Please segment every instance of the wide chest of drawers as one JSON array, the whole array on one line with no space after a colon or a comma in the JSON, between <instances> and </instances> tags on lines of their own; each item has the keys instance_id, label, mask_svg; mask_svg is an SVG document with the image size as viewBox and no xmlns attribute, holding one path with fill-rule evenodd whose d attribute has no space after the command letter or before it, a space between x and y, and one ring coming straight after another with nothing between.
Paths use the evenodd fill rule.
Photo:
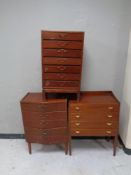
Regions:
<instances>
[{"instance_id":1,"label":"wide chest of drawers","mask_svg":"<svg viewBox=\"0 0 131 175\"><path fill-rule=\"evenodd\" d=\"M79 100L80 88L81 75L82 67L83 50L84 32L74 32L54 31L43 31L41 32L42 62L42 79L43 93L44 97L46 97L46 93L76 93Z\"/></svg>"},{"instance_id":2,"label":"wide chest of drawers","mask_svg":"<svg viewBox=\"0 0 131 175\"><path fill-rule=\"evenodd\" d=\"M108 91L102 92L103 91L99 92L82 92L80 97L80 101L70 101L69 104L69 115L70 135L70 155L71 153L71 137L73 136L77 137L78 136L100 136L113 137L114 147L114 156L116 152L116 145L118 133L119 119L119 103L117 99L115 97L112 92Z\"/></svg>"},{"instance_id":3,"label":"wide chest of drawers","mask_svg":"<svg viewBox=\"0 0 131 175\"><path fill-rule=\"evenodd\" d=\"M25 137L28 144L29 152L30 154L31 152L31 143L52 144L58 144L63 143L65 146L65 153L67 154L68 144L68 140L67 119L67 100L65 99L49 99L45 101L43 100L42 93L28 93L21 101L21 108L25 133Z\"/></svg>"}]
</instances>

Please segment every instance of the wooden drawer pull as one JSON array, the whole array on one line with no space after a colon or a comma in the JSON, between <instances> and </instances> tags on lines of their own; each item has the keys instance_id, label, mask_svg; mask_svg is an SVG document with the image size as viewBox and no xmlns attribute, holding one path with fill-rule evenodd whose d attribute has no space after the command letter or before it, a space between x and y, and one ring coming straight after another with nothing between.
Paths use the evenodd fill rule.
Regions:
<instances>
[{"instance_id":1,"label":"wooden drawer pull","mask_svg":"<svg viewBox=\"0 0 131 175\"><path fill-rule=\"evenodd\" d=\"M108 126L111 126L113 124L111 123L107 123Z\"/></svg>"},{"instance_id":2,"label":"wooden drawer pull","mask_svg":"<svg viewBox=\"0 0 131 175\"><path fill-rule=\"evenodd\" d=\"M77 115L74 117L79 118L80 118L80 115Z\"/></svg>"},{"instance_id":3,"label":"wooden drawer pull","mask_svg":"<svg viewBox=\"0 0 131 175\"><path fill-rule=\"evenodd\" d=\"M80 123L75 123L76 126L80 126Z\"/></svg>"},{"instance_id":4,"label":"wooden drawer pull","mask_svg":"<svg viewBox=\"0 0 131 175\"><path fill-rule=\"evenodd\" d=\"M80 109L77 105L75 108L76 110L80 110Z\"/></svg>"},{"instance_id":5,"label":"wooden drawer pull","mask_svg":"<svg viewBox=\"0 0 131 175\"><path fill-rule=\"evenodd\" d=\"M106 131L107 134L111 134L111 131Z\"/></svg>"},{"instance_id":6,"label":"wooden drawer pull","mask_svg":"<svg viewBox=\"0 0 131 175\"><path fill-rule=\"evenodd\" d=\"M107 108L110 110L112 110L114 108L111 106Z\"/></svg>"},{"instance_id":7,"label":"wooden drawer pull","mask_svg":"<svg viewBox=\"0 0 131 175\"><path fill-rule=\"evenodd\" d=\"M75 131L76 134L79 134L81 132L79 131Z\"/></svg>"},{"instance_id":8,"label":"wooden drawer pull","mask_svg":"<svg viewBox=\"0 0 131 175\"><path fill-rule=\"evenodd\" d=\"M108 118L112 118L113 116L112 115L108 115Z\"/></svg>"}]
</instances>

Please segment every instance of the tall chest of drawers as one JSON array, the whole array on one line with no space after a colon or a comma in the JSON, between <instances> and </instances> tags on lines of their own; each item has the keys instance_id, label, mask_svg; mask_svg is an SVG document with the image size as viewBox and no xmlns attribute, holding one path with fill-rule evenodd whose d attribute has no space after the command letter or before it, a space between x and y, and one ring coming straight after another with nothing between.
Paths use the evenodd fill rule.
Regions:
<instances>
[{"instance_id":1,"label":"tall chest of drawers","mask_svg":"<svg viewBox=\"0 0 131 175\"><path fill-rule=\"evenodd\" d=\"M78 136L101 136L112 137L113 139L113 155L117 154L116 153L117 139L118 134L119 118L119 103L117 99L115 97L112 92L108 91L103 91L105 92L100 91L102 92L82 92L80 97L80 101L70 101L69 104L69 115L70 135L70 155L71 153L71 137L73 136L77 137Z\"/></svg>"},{"instance_id":2,"label":"tall chest of drawers","mask_svg":"<svg viewBox=\"0 0 131 175\"><path fill-rule=\"evenodd\" d=\"M21 101L21 108L25 133L25 137L28 144L29 152L30 154L31 152L31 143L52 144L59 144L61 143L65 145L65 152L67 155L68 147L68 140L67 119L67 100L65 99L49 99L45 101L43 100L42 93L28 93Z\"/></svg>"},{"instance_id":3,"label":"tall chest of drawers","mask_svg":"<svg viewBox=\"0 0 131 175\"><path fill-rule=\"evenodd\" d=\"M77 98L79 99L80 91L81 73L82 69L83 47L84 37L84 32L74 32L54 31L43 31L41 32L42 62L42 80L43 94L46 98L46 93L75 93L77 94Z\"/></svg>"}]
</instances>

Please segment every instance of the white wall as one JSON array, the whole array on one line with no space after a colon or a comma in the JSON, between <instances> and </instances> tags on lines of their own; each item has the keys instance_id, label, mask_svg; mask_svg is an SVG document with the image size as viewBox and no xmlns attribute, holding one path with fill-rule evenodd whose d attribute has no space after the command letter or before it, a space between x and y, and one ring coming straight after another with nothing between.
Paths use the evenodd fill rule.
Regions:
<instances>
[{"instance_id":1,"label":"white wall","mask_svg":"<svg viewBox=\"0 0 131 175\"><path fill-rule=\"evenodd\" d=\"M40 36L41 29L64 30L78 30L85 31L85 38L84 59L82 81L82 90L113 90L118 97L121 98L124 72L127 54L128 37L129 29L129 6L130 0L51 0L4 0L0 2L0 133L23 133L22 123L19 103L20 99L29 91L41 91L41 59Z\"/></svg>"},{"instance_id":2,"label":"white wall","mask_svg":"<svg viewBox=\"0 0 131 175\"><path fill-rule=\"evenodd\" d=\"M131 149L131 30L130 33L130 38L128 52L128 56L126 68L125 74L125 78L123 92L123 96L121 105L120 126L120 135L123 141L125 146L130 149Z\"/></svg>"}]
</instances>

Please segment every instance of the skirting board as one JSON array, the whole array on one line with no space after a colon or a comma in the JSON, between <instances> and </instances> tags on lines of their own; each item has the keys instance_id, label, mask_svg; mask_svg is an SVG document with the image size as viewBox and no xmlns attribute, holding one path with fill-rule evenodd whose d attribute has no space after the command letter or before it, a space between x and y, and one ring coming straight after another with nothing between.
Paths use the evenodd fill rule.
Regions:
<instances>
[{"instance_id":1,"label":"skirting board","mask_svg":"<svg viewBox=\"0 0 131 175\"><path fill-rule=\"evenodd\" d=\"M24 139L25 138L24 134L7 134L9 133L5 134L1 133L3 134L1 134L0 132L0 139Z\"/></svg>"},{"instance_id":2,"label":"skirting board","mask_svg":"<svg viewBox=\"0 0 131 175\"><path fill-rule=\"evenodd\" d=\"M23 134L2 134L4 133L0 134L0 139L24 139L25 137L25 135ZM131 155L131 149L126 148L121 139L119 135L119 141L120 143L123 147L123 149L126 154ZM73 139L104 139L107 137L73 137Z\"/></svg>"}]
</instances>

